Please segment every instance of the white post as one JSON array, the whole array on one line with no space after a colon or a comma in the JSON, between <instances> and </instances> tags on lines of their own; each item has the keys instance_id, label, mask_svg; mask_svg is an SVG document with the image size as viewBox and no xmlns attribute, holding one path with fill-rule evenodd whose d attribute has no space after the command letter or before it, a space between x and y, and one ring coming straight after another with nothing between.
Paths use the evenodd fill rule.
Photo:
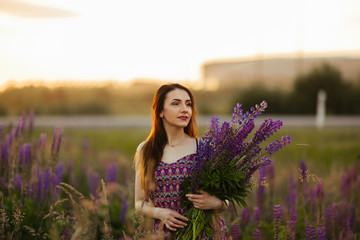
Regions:
<instances>
[{"instance_id":1,"label":"white post","mask_svg":"<svg viewBox=\"0 0 360 240\"><path fill-rule=\"evenodd\" d=\"M316 125L318 129L320 129L324 127L325 123L325 119L326 105L325 107L326 99L326 92L322 89L321 88L318 92L317 101L316 120Z\"/></svg>"}]
</instances>

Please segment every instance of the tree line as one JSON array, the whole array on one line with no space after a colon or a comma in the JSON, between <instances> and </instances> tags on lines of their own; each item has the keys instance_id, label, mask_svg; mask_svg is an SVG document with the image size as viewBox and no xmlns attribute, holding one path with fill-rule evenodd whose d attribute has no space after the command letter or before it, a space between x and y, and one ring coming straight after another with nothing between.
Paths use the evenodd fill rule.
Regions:
<instances>
[{"instance_id":1,"label":"tree line","mask_svg":"<svg viewBox=\"0 0 360 240\"><path fill-rule=\"evenodd\" d=\"M269 88L260 83L255 83L247 88L237 88L225 89L221 88L216 91L210 91L199 89L194 89L199 115L210 115L215 114L220 115L231 114L236 103L241 103L246 110L265 99L269 105L267 112L271 114L315 114L318 90L322 89L327 93L326 108L327 114L341 115L351 115L360 114L360 70L358 80L352 82L344 79L341 73L336 67L324 63L315 67L311 70L296 77L292 90L285 90L281 88ZM119 115L143 115L150 114L152 98L160 83L135 83L130 87L126 88L112 84L99 87L77 87L65 86L53 88L42 86L10 87L0 92L0 115L20 115L25 111L33 110L38 115L108 115L112 114Z\"/></svg>"}]
</instances>

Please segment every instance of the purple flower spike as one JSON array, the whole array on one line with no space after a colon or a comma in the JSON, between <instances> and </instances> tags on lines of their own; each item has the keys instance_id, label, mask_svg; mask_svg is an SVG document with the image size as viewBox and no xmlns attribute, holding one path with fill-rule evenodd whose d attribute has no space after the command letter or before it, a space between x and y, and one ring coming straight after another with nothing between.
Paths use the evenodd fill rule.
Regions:
<instances>
[{"instance_id":1,"label":"purple flower spike","mask_svg":"<svg viewBox=\"0 0 360 240\"><path fill-rule=\"evenodd\" d=\"M281 207L280 205L276 205L274 206L273 215L274 231L274 239L277 240L279 239L279 230L281 218L282 216Z\"/></svg>"},{"instance_id":2,"label":"purple flower spike","mask_svg":"<svg viewBox=\"0 0 360 240\"><path fill-rule=\"evenodd\" d=\"M255 231L254 234L253 239L256 240L263 240L263 233L260 227L261 226L258 226Z\"/></svg>"},{"instance_id":3,"label":"purple flower spike","mask_svg":"<svg viewBox=\"0 0 360 240\"><path fill-rule=\"evenodd\" d=\"M261 216L260 209L259 207L255 207L254 210L254 217L256 225L259 225L261 220Z\"/></svg>"},{"instance_id":4,"label":"purple flower spike","mask_svg":"<svg viewBox=\"0 0 360 240\"><path fill-rule=\"evenodd\" d=\"M64 164L63 162L59 162L56 167L56 171L55 169L57 178L57 183L60 184L61 180L62 182L64 168Z\"/></svg>"},{"instance_id":5,"label":"purple flower spike","mask_svg":"<svg viewBox=\"0 0 360 240\"><path fill-rule=\"evenodd\" d=\"M9 163L8 161L9 157L8 148L6 143L2 145L1 148L1 159L3 163L2 162L2 166L3 164L7 167Z\"/></svg>"},{"instance_id":6,"label":"purple flower spike","mask_svg":"<svg viewBox=\"0 0 360 240\"><path fill-rule=\"evenodd\" d=\"M3 126L0 122L0 144L3 140Z\"/></svg>"},{"instance_id":7,"label":"purple flower spike","mask_svg":"<svg viewBox=\"0 0 360 240\"><path fill-rule=\"evenodd\" d=\"M19 117L18 122L15 132L15 138L18 138L20 131L22 123L22 118L20 118Z\"/></svg>"},{"instance_id":8,"label":"purple flower spike","mask_svg":"<svg viewBox=\"0 0 360 240\"><path fill-rule=\"evenodd\" d=\"M326 240L326 231L324 226L319 226L317 229L318 240Z\"/></svg>"},{"instance_id":9,"label":"purple flower spike","mask_svg":"<svg viewBox=\"0 0 360 240\"><path fill-rule=\"evenodd\" d=\"M24 164L25 160L25 148L26 144L22 146L20 146L19 155L19 165L20 167Z\"/></svg>"},{"instance_id":10,"label":"purple flower spike","mask_svg":"<svg viewBox=\"0 0 360 240\"><path fill-rule=\"evenodd\" d=\"M256 202L257 206L260 208L262 208L264 201L265 189L265 185L264 187L265 181L266 168L267 167L264 166L260 167L259 176L259 180L258 178L259 185L257 189Z\"/></svg>"},{"instance_id":11,"label":"purple flower spike","mask_svg":"<svg viewBox=\"0 0 360 240\"><path fill-rule=\"evenodd\" d=\"M233 226L232 224L231 231L233 239L234 240L241 240L241 235L239 227L239 225L235 223Z\"/></svg>"},{"instance_id":12,"label":"purple flower spike","mask_svg":"<svg viewBox=\"0 0 360 240\"><path fill-rule=\"evenodd\" d=\"M322 203L324 198L324 195L323 182L320 178L317 183L316 194L319 202Z\"/></svg>"},{"instance_id":13,"label":"purple flower spike","mask_svg":"<svg viewBox=\"0 0 360 240\"><path fill-rule=\"evenodd\" d=\"M307 240L316 240L316 231L314 226L310 225L308 225L307 228L307 234L306 234L307 236Z\"/></svg>"},{"instance_id":14,"label":"purple flower spike","mask_svg":"<svg viewBox=\"0 0 360 240\"><path fill-rule=\"evenodd\" d=\"M274 140L276 141L271 143L266 147L264 149L268 154L270 156L284 146L291 143L291 140L289 136L283 136L281 140Z\"/></svg>"},{"instance_id":15,"label":"purple flower spike","mask_svg":"<svg viewBox=\"0 0 360 240\"><path fill-rule=\"evenodd\" d=\"M43 186L42 175L41 170L40 170L38 165L36 166L37 174L37 178L38 182L37 187L37 200L40 200L42 198L43 190Z\"/></svg>"},{"instance_id":16,"label":"purple flower spike","mask_svg":"<svg viewBox=\"0 0 360 240\"><path fill-rule=\"evenodd\" d=\"M87 179L88 185L90 192L91 193L96 196L97 194L96 192L100 179L99 175L95 172L94 172L90 174Z\"/></svg>"},{"instance_id":17,"label":"purple flower spike","mask_svg":"<svg viewBox=\"0 0 360 240\"><path fill-rule=\"evenodd\" d=\"M117 182L117 166L114 162L114 164L110 165L107 170L106 179L107 183L113 182Z\"/></svg>"},{"instance_id":18,"label":"purple flower spike","mask_svg":"<svg viewBox=\"0 0 360 240\"><path fill-rule=\"evenodd\" d=\"M56 127L55 128L52 144L51 146L51 150L52 154L57 156L59 152L62 136L63 132L62 133L62 128L58 126Z\"/></svg>"},{"instance_id":19,"label":"purple flower spike","mask_svg":"<svg viewBox=\"0 0 360 240\"><path fill-rule=\"evenodd\" d=\"M122 201L121 210L119 218L120 222L125 222L126 216L128 208L128 205L127 200L125 195L122 196Z\"/></svg>"},{"instance_id":20,"label":"purple flower spike","mask_svg":"<svg viewBox=\"0 0 360 240\"><path fill-rule=\"evenodd\" d=\"M28 144L23 145L25 146L25 164L28 165L31 163L31 146L32 145Z\"/></svg>"},{"instance_id":21,"label":"purple flower spike","mask_svg":"<svg viewBox=\"0 0 360 240\"><path fill-rule=\"evenodd\" d=\"M51 182L50 180L50 176L51 174L49 169L48 169L44 171L43 174L43 183L44 181L43 187L44 185L43 190L43 195L44 197L49 188Z\"/></svg>"},{"instance_id":22,"label":"purple flower spike","mask_svg":"<svg viewBox=\"0 0 360 240\"><path fill-rule=\"evenodd\" d=\"M22 191L22 180L20 174L17 174L14 179L14 185L18 190L21 194Z\"/></svg>"},{"instance_id":23,"label":"purple flower spike","mask_svg":"<svg viewBox=\"0 0 360 240\"><path fill-rule=\"evenodd\" d=\"M251 214L250 209L249 207L245 207L243 210L241 217L241 229L243 232L246 228L250 221Z\"/></svg>"}]
</instances>

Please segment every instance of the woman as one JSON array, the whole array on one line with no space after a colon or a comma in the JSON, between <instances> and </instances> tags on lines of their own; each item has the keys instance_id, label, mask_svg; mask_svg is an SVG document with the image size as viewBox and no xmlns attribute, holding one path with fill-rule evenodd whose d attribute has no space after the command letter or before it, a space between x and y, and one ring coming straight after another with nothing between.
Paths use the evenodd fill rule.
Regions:
<instances>
[{"instance_id":1,"label":"woman","mask_svg":"<svg viewBox=\"0 0 360 240\"><path fill-rule=\"evenodd\" d=\"M135 208L137 212L149 218L154 219L153 229L158 232L168 233L186 226L187 218L183 216L186 210L181 207L181 183L185 177L190 176L196 162L196 153L198 140L196 139L197 131L195 101L193 95L190 90L179 84L167 84L160 87L155 94L152 107L153 113L153 122L151 132L147 140L139 145L135 158L136 179L135 180ZM203 191L193 194L187 194L186 196L194 205L194 207L201 209L214 209L217 215L228 207L219 199ZM226 226L223 220L219 220L219 224L215 224L214 229L218 229L219 234L217 238L225 238Z\"/></svg>"}]
</instances>

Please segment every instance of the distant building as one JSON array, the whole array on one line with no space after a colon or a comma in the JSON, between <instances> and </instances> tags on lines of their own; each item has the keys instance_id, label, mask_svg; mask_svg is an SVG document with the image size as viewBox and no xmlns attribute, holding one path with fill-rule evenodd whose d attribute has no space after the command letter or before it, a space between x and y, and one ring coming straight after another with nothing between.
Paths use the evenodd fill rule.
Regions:
<instances>
[{"instance_id":1,"label":"distant building","mask_svg":"<svg viewBox=\"0 0 360 240\"><path fill-rule=\"evenodd\" d=\"M338 69L342 72L344 79L352 81L360 78L360 58L352 57L317 57L311 58L307 57L302 59L296 58L278 58L258 60L247 60L241 59L210 61L207 62L202 65L202 79L204 87L210 88L213 86L217 86L221 88L234 87L242 87L257 83L261 83L270 87L291 88L298 73L307 73L316 65L326 62Z\"/></svg>"}]
</instances>

